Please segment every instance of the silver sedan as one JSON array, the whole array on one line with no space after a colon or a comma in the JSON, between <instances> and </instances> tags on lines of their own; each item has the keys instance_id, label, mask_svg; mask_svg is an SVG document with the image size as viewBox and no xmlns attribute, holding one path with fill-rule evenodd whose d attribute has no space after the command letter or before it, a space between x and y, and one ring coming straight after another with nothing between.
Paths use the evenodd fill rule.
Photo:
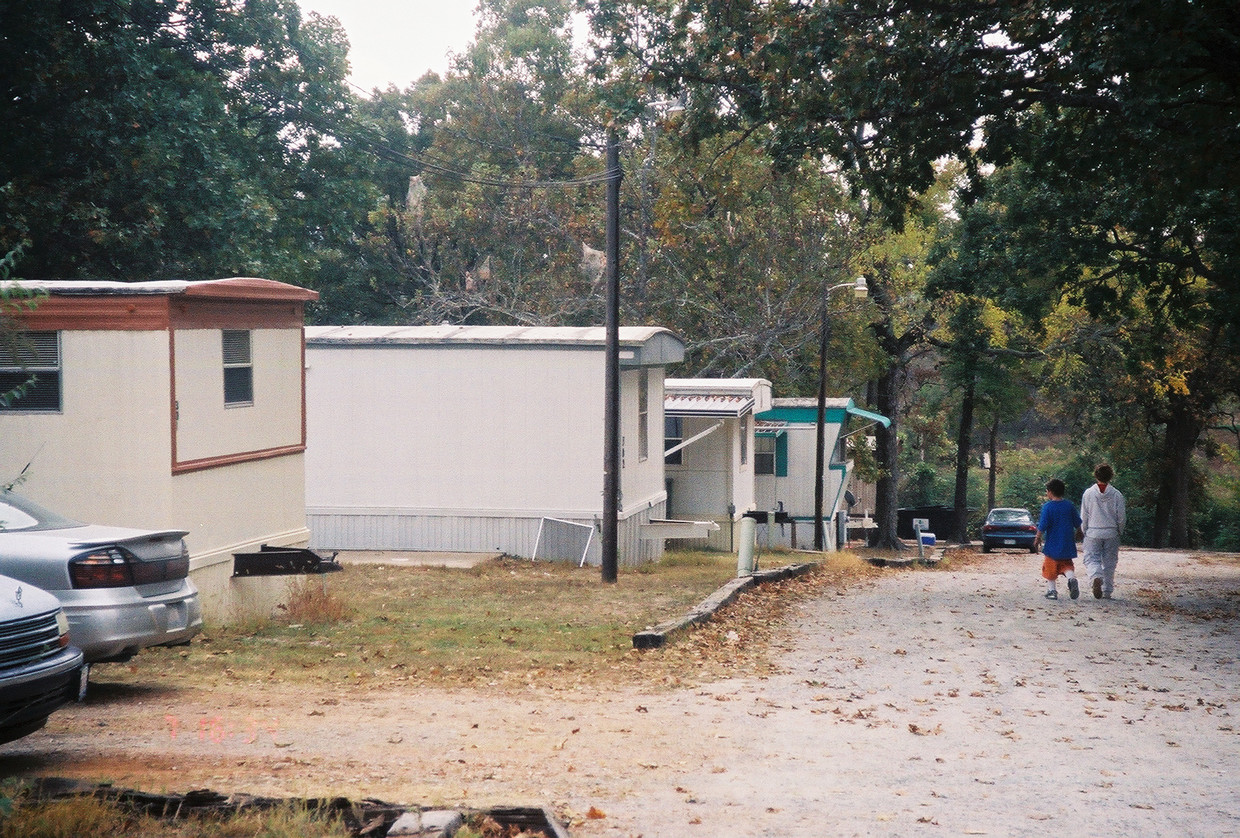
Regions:
<instances>
[{"instance_id":1,"label":"silver sedan","mask_svg":"<svg viewBox=\"0 0 1240 838\"><path fill-rule=\"evenodd\" d=\"M125 661L145 647L186 643L202 629L202 612L197 589L188 577L189 557L182 530L153 531L86 524L67 519L9 491L0 491L0 573L42 588L58 597L68 618L71 642L82 650L87 662Z\"/></svg>"}]
</instances>

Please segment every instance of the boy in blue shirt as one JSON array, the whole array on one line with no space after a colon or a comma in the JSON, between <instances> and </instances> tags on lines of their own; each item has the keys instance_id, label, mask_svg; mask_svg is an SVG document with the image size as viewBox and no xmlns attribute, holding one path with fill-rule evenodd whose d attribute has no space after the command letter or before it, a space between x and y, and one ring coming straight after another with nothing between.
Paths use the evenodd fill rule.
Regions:
<instances>
[{"instance_id":1,"label":"boy in blue shirt","mask_svg":"<svg viewBox=\"0 0 1240 838\"><path fill-rule=\"evenodd\" d=\"M1046 483L1048 501L1042 504L1035 541L1035 550L1040 548L1044 556L1042 575L1047 582L1046 599L1058 599L1056 581L1059 575L1066 576L1070 597L1074 600L1079 597L1079 584L1075 574L1073 559L1077 556L1076 537L1081 525L1081 519L1074 504L1064 498L1065 486L1062 480L1055 478Z\"/></svg>"}]
</instances>

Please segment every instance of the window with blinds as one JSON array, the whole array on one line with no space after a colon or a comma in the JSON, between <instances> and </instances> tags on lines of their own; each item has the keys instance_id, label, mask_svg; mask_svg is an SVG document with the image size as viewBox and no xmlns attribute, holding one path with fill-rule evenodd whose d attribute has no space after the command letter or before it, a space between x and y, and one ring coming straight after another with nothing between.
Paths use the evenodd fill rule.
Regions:
<instances>
[{"instance_id":1,"label":"window with blinds","mask_svg":"<svg viewBox=\"0 0 1240 838\"><path fill-rule=\"evenodd\" d=\"M638 392L638 455L639 461L647 461L649 454L649 379L648 370L644 368L640 370Z\"/></svg>"},{"instance_id":2,"label":"window with blinds","mask_svg":"<svg viewBox=\"0 0 1240 838\"><path fill-rule=\"evenodd\" d=\"M774 475L776 470L776 438L771 435L760 434L755 437L754 458L754 464L755 474L764 475Z\"/></svg>"},{"instance_id":3,"label":"window with blinds","mask_svg":"<svg viewBox=\"0 0 1240 838\"><path fill-rule=\"evenodd\" d=\"M684 437L683 418L676 416L665 416L664 423L664 447L665 451L681 444ZM683 449L679 449L669 454L665 454L665 465L681 465Z\"/></svg>"},{"instance_id":4,"label":"window with blinds","mask_svg":"<svg viewBox=\"0 0 1240 838\"><path fill-rule=\"evenodd\" d=\"M251 350L251 332L247 330L223 330L223 356L224 396L225 406L239 406L253 404L253 370Z\"/></svg>"},{"instance_id":5,"label":"window with blinds","mask_svg":"<svg viewBox=\"0 0 1240 838\"><path fill-rule=\"evenodd\" d=\"M61 359L59 331L32 331L28 332L11 332L0 338L0 411L13 412L60 412L62 408Z\"/></svg>"}]
</instances>

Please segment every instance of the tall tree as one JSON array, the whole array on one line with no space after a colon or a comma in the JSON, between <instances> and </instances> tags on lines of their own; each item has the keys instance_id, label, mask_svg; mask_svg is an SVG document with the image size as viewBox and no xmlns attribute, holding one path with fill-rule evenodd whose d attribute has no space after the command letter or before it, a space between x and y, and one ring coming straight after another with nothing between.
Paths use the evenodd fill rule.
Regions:
<instances>
[{"instance_id":1,"label":"tall tree","mask_svg":"<svg viewBox=\"0 0 1240 838\"><path fill-rule=\"evenodd\" d=\"M1029 331L1023 327L1023 318L999 308L993 300L975 293L946 292L933 279L927 289L932 296L941 297L947 308L946 327L931 340L941 353L939 368L945 382L959 393L953 500L954 524L950 537L960 543L969 543L968 475L970 467L978 460L973 455L976 423L980 420L989 424L988 456L990 465L990 484L987 501L988 508L994 504L994 475L999 466L997 439L999 420L1028 405L1031 388L1030 374L1042 352L1029 344Z\"/></svg>"},{"instance_id":2,"label":"tall tree","mask_svg":"<svg viewBox=\"0 0 1240 838\"><path fill-rule=\"evenodd\" d=\"M665 0L593 0L595 28L609 53L645 63L650 77L690 102L691 132L699 136L769 124L772 155L790 161L824 154L848 164L853 181L879 198L896 224L934 179L934 161L949 155L962 160L973 184L965 193L976 198L984 189L985 165L1023 164L1028 186L1020 209L1032 230L1057 248L1056 267L1039 286L1050 302L1066 292L1096 317L1123 317L1131 296L1148 291L1177 328L1206 316L1211 345L1239 349L1236 312L1240 311L1240 203L1233 199L1240 187L1240 46L1240 18L1226 0L1095 0L1045 3L915 2L897 6L878 0L815 4L721 0L692 5ZM1197 422L1178 410L1168 416L1167 452L1189 450ZM1167 488L1173 542L1184 539L1186 483ZM1166 456L1169 480L1191 480L1180 456ZM1207 392L1190 393L1198 418Z\"/></svg>"},{"instance_id":3,"label":"tall tree","mask_svg":"<svg viewBox=\"0 0 1240 838\"><path fill-rule=\"evenodd\" d=\"M478 35L443 77L428 75L405 91L377 91L362 109L390 162L384 164L384 202L372 216L373 230L363 244L349 289L326 289L326 312L389 322L504 322L582 324L601 320L601 299L582 270L583 254L601 248L603 161L593 143L598 127L572 45L568 2L557 0L489 0L481 4Z\"/></svg>"},{"instance_id":4,"label":"tall tree","mask_svg":"<svg viewBox=\"0 0 1240 838\"><path fill-rule=\"evenodd\" d=\"M881 471L877 486L874 545L895 550L902 546L897 531L900 486L901 480L900 451L905 415L908 409L905 398L915 366L930 349L929 338L939 326L940 308L924 294L930 269L927 261L940 219L938 202L930 200L923 209L912 215L902 231L894 232L876 225L871 243L858 259L859 271L868 279L873 305L869 326L880 353L881 363L872 388L874 409L891 419L891 426L876 428L876 458ZM945 196L951 179L945 178L937 184L940 197Z\"/></svg>"},{"instance_id":5,"label":"tall tree","mask_svg":"<svg viewBox=\"0 0 1240 838\"><path fill-rule=\"evenodd\" d=\"M344 82L346 45L339 28L316 17L304 22L294 0L252 0L246 3L75 0L67 3L5 3L0 56L0 248L30 240L22 270L30 277L139 279L255 273L294 280L313 267L315 248L348 238L371 200L358 154L338 137L351 102Z\"/></svg>"}]
</instances>

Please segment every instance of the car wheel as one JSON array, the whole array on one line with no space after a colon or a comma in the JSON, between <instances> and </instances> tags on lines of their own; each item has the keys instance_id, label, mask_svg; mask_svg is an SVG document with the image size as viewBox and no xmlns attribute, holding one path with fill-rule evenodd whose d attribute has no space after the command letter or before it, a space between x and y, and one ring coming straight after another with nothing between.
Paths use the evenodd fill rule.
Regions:
<instances>
[{"instance_id":1,"label":"car wheel","mask_svg":"<svg viewBox=\"0 0 1240 838\"><path fill-rule=\"evenodd\" d=\"M1037 547L1033 544L1031 544L1028 549L1030 553L1036 553L1038 552Z\"/></svg>"},{"instance_id":2,"label":"car wheel","mask_svg":"<svg viewBox=\"0 0 1240 838\"><path fill-rule=\"evenodd\" d=\"M989 553L991 549L990 545L984 542L983 543L981 549L981 553Z\"/></svg>"}]
</instances>

